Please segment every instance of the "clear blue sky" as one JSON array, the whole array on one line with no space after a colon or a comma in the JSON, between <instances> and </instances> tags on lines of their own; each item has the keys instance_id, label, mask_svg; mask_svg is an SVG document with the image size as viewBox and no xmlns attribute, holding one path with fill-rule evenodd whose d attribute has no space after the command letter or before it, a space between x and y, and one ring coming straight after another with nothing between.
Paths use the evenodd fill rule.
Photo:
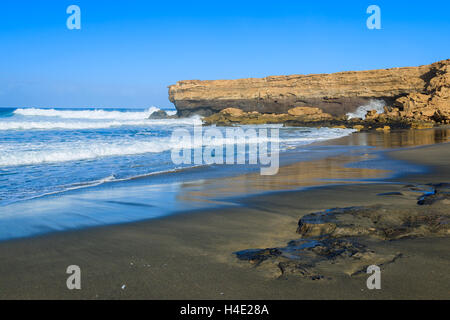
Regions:
<instances>
[{"instance_id":1,"label":"clear blue sky","mask_svg":"<svg viewBox=\"0 0 450 320\"><path fill-rule=\"evenodd\" d=\"M167 86L183 79L225 79L287 74L305 74L419 65L450 58L450 0L434 1L330 1L274 0L178 1L62 0L46 1L0 0L0 106L103 107L146 107L151 105L171 107L167 97ZM66 8L72 4L80 5L81 10L82 30L68 30L66 26ZM381 8L382 30L370 30L366 28L366 8L374 3Z\"/></svg>"}]
</instances>

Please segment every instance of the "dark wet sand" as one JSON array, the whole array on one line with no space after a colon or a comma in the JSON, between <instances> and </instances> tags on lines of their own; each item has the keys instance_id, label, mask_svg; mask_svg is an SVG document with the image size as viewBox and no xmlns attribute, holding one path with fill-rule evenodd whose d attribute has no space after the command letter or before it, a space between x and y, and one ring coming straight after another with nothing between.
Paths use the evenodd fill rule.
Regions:
<instances>
[{"instance_id":1,"label":"dark wet sand","mask_svg":"<svg viewBox=\"0 0 450 320\"><path fill-rule=\"evenodd\" d=\"M409 239L387 242L383 244L403 254L402 258L382 268L382 290L370 290L366 288L367 275L355 276L340 275L324 282L301 278L278 279L271 276L263 269L254 268L244 261L238 261L232 253L239 250L283 246L289 241L299 237L296 231L298 219L306 214L335 207L377 204L403 205L409 200L399 197L379 197L378 193L397 191L406 183L450 182L450 143L425 146L436 141L434 132L417 133L427 142L410 145L423 145L391 152L389 157L431 167L429 172L395 178L395 185L390 178L384 183L349 183L338 185L326 185L301 191L287 191L232 200L238 205L231 207L189 212L149 221L46 235L29 239L0 242L0 299L279 299L450 299L450 237ZM224 188L243 187L239 191L244 197L246 187L273 185L268 190L286 189L276 187L292 178L312 187L321 174L345 179L351 177L371 178L385 175L384 170L362 169L358 172L344 167L345 161L340 158L328 160L325 164L319 161L283 169L280 176L264 182L255 175L248 175L244 178L210 183ZM66 267L73 264L80 266L82 271L82 290L69 291L66 287ZM405 143L398 144L398 139L377 135L368 136L394 147L409 145ZM417 131L407 131L408 135L416 135ZM350 140L361 139L355 134ZM349 140L339 142L349 144Z\"/></svg>"}]
</instances>

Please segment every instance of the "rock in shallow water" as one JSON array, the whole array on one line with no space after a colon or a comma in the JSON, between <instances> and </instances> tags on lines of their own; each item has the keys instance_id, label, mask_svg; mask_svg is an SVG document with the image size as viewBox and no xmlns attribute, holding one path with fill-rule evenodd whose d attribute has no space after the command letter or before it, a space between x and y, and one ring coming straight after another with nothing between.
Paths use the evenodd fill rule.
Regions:
<instances>
[{"instance_id":1,"label":"rock in shallow water","mask_svg":"<svg viewBox=\"0 0 450 320\"><path fill-rule=\"evenodd\" d=\"M163 110L156 110L158 111L154 111L149 117L149 119L172 119L177 117L176 115L170 116L172 115L167 114L167 112Z\"/></svg>"}]
</instances>

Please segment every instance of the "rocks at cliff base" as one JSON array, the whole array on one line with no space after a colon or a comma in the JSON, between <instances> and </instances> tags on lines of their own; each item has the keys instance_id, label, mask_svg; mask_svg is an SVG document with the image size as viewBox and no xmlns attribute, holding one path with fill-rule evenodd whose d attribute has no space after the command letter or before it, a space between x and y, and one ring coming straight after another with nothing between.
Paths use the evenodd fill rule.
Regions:
<instances>
[{"instance_id":1,"label":"rocks at cliff base","mask_svg":"<svg viewBox=\"0 0 450 320\"><path fill-rule=\"evenodd\" d=\"M378 131L388 132L392 129L391 128L390 126L386 126L385 124L385 126L377 128L375 129Z\"/></svg>"},{"instance_id":2,"label":"rocks at cliff base","mask_svg":"<svg viewBox=\"0 0 450 320\"><path fill-rule=\"evenodd\" d=\"M414 127L417 128L428 128L434 125L420 122L409 121L405 119L394 119L396 120L378 118L376 117L363 120L358 118L348 119L346 117L334 118L330 115L317 108L308 108L301 107L290 109L287 114L267 114L256 112L245 112L236 108L227 108L218 113L202 119L205 125L219 125L223 126L242 125L273 124L277 124L281 123L290 127L321 127L348 128L363 131L374 129L379 129L385 133L392 129L402 129Z\"/></svg>"},{"instance_id":3,"label":"rocks at cliff base","mask_svg":"<svg viewBox=\"0 0 450 320\"><path fill-rule=\"evenodd\" d=\"M353 125L352 128L358 131L360 131L364 129L365 127L362 125Z\"/></svg>"},{"instance_id":4,"label":"rocks at cliff base","mask_svg":"<svg viewBox=\"0 0 450 320\"><path fill-rule=\"evenodd\" d=\"M265 270L271 275L277 277L288 277L293 276L316 280L329 279L338 274L343 274L354 276L364 272L369 265L375 265L382 266L396 261L403 255L382 244L386 241L395 241L423 237L450 237L450 210L448 205L450 197L450 184L446 183L425 185L408 185L403 187L401 192L387 192L378 195L383 196L400 196L410 200L410 204L394 206L378 205L337 208L330 209L305 215L299 220L297 229L300 239L291 241L284 247L260 249L251 249L235 252L238 259L249 262L255 267Z\"/></svg>"},{"instance_id":5,"label":"rocks at cliff base","mask_svg":"<svg viewBox=\"0 0 450 320\"><path fill-rule=\"evenodd\" d=\"M298 107L288 110L288 114L262 114L256 111L250 112L245 112L237 108L227 108L209 117L203 119L205 124L233 125L234 124L258 124L283 123L290 121L296 121L315 122L331 120L332 116L323 112L320 108L304 107Z\"/></svg>"},{"instance_id":6,"label":"rocks at cliff base","mask_svg":"<svg viewBox=\"0 0 450 320\"><path fill-rule=\"evenodd\" d=\"M427 81L425 88L420 92L413 92L398 98L389 107L385 107L385 111L382 115L370 110L367 114L366 119L378 119L382 121L386 119L408 119L417 122L419 121L446 124L450 123L450 64L448 60L432 64L428 74L431 78Z\"/></svg>"},{"instance_id":7,"label":"rocks at cliff base","mask_svg":"<svg viewBox=\"0 0 450 320\"><path fill-rule=\"evenodd\" d=\"M332 119L331 115L327 113L324 113L321 109L312 107L297 107L288 110L288 114L292 116L303 118L305 120L315 121L319 120Z\"/></svg>"},{"instance_id":8,"label":"rocks at cliff base","mask_svg":"<svg viewBox=\"0 0 450 320\"><path fill-rule=\"evenodd\" d=\"M370 110L366 112L365 120L372 120L378 118L379 114L377 111L378 110Z\"/></svg>"},{"instance_id":9,"label":"rocks at cliff base","mask_svg":"<svg viewBox=\"0 0 450 320\"><path fill-rule=\"evenodd\" d=\"M222 113L224 115L228 115L232 117L239 117L243 115L244 115L244 111L240 110L242 109L234 108L226 108L219 113Z\"/></svg>"},{"instance_id":10,"label":"rocks at cliff base","mask_svg":"<svg viewBox=\"0 0 450 320\"><path fill-rule=\"evenodd\" d=\"M257 112L243 112L242 110L234 108L227 108L218 113L212 115L203 119L204 125L210 125L214 124L218 125L227 126L242 124L261 124L282 123L290 118L289 116L284 114L280 115L276 114L261 114Z\"/></svg>"},{"instance_id":11,"label":"rocks at cliff base","mask_svg":"<svg viewBox=\"0 0 450 320\"><path fill-rule=\"evenodd\" d=\"M393 104L393 109L387 114L392 117L406 117L426 121L433 121L443 123L450 123L450 65L449 60L444 61L433 64L430 71L433 76L427 83L424 92L418 93L411 93L405 96L398 98Z\"/></svg>"}]
</instances>

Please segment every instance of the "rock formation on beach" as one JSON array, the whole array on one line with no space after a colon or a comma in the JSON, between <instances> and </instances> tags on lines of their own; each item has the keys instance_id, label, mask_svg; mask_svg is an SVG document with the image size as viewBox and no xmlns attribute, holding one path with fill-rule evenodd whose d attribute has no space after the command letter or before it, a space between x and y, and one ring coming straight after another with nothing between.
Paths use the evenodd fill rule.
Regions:
<instances>
[{"instance_id":1,"label":"rock formation on beach","mask_svg":"<svg viewBox=\"0 0 450 320\"><path fill-rule=\"evenodd\" d=\"M175 104L180 116L188 116L195 114L210 116L229 108L240 109L242 113L235 113L222 114L221 119L212 119L210 123L227 118L257 118L259 114L271 118L256 120L261 123L274 122L283 122L287 120L312 121L321 121L333 119L340 120L346 119L345 115L374 100L382 100L386 106L384 112L381 116L375 112L369 114L368 120L376 120L380 122L406 120L445 123L450 122L450 59L427 65L416 67L395 68L378 70L341 72L332 74L273 76L259 79L255 78L232 80L222 80L202 81L198 80L180 81L169 87L169 100Z\"/></svg>"},{"instance_id":2,"label":"rock formation on beach","mask_svg":"<svg viewBox=\"0 0 450 320\"><path fill-rule=\"evenodd\" d=\"M349 276L355 276L365 273L368 266L373 264L383 267L403 257L402 253L391 248L387 243L394 241L406 241L419 238L450 237L450 214L448 207L450 200L450 184L446 183L423 185L405 185L400 192L389 192L378 195L382 197L400 197L411 200L409 205L389 206L382 204L355 207L339 208L334 208L305 215L298 222L297 232L300 238L288 242L287 246L261 249L248 249L235 252L236 257L240 260L248 262L253 266L266 271L269 277L285 278L293 276L315 280L330 279L339 274L345 274ZM417 199L417 192L423 193Z\"/></svg>"}]
</instances>

